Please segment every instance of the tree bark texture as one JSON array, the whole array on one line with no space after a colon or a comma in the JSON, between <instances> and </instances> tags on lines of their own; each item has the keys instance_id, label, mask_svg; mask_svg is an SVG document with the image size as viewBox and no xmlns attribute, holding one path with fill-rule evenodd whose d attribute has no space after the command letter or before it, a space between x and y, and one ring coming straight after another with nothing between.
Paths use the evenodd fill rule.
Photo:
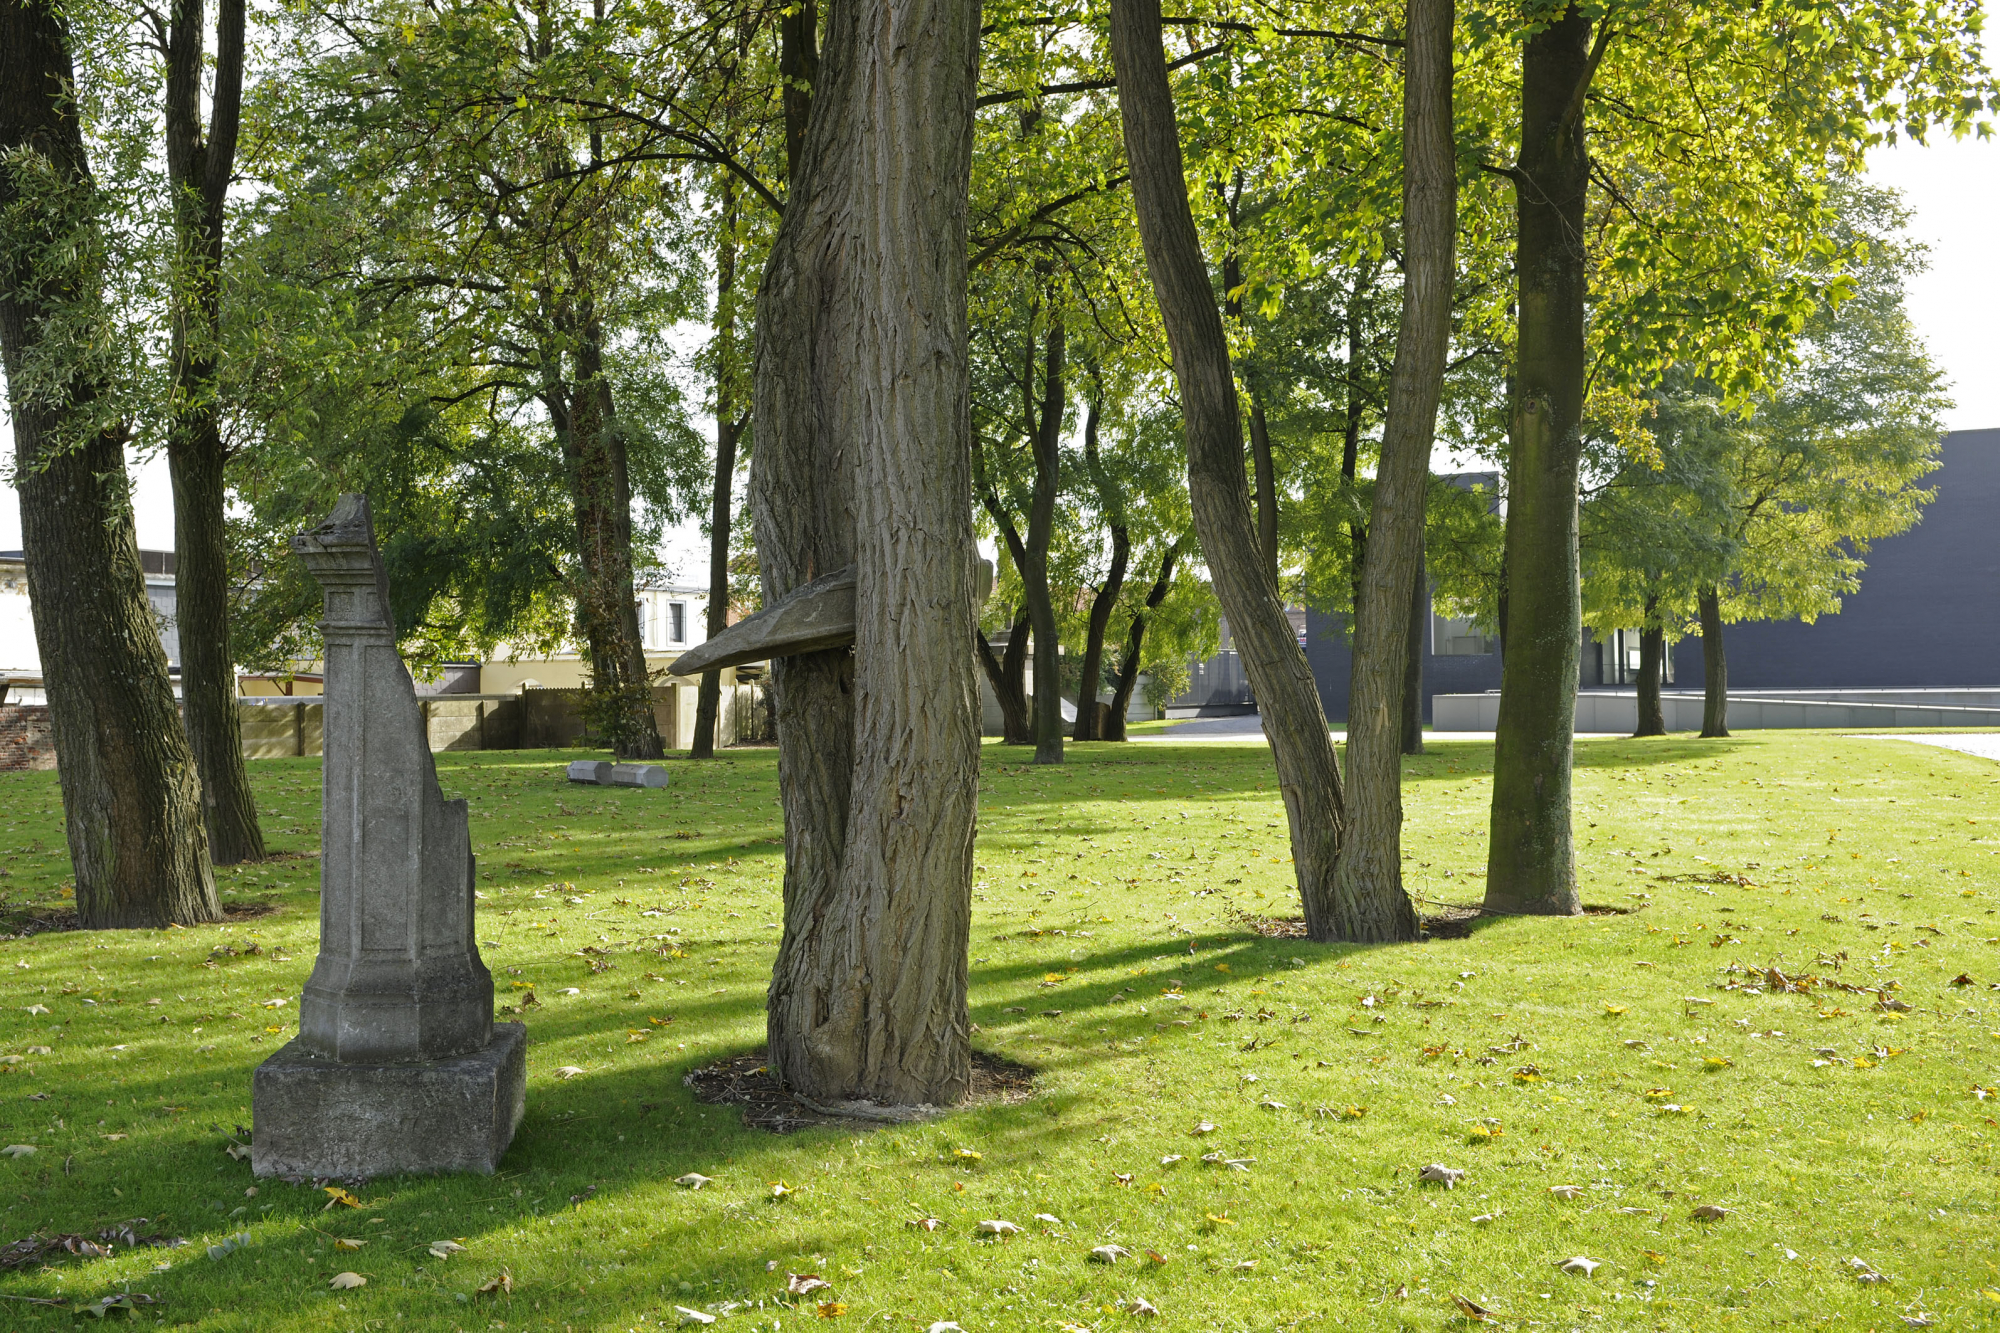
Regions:
<instances>
[{"instance_id":1,"label":"tree bark texture","mask_svg":"<svg viewBox=\"0 0 2000 1333\"><path fill-rule=\"evenodd\" d=\"M1266 415L1261 400L1253 391L1251 395L1249 418L1249 436L1251 449L1258 545L1264 562L1274 582L1279 583L1281 578L1278 547L1278 501L1275 469Z\"/></svg>"},{"instance_id":2,"label":"tree bark texture","mask_svg":"<svg viewBox=\"0 0 2000 1333\"><path fill-rule=\"evenodd\" d=\"M1158 0L1112 0L1109 32L1140 237L1169 342L1181 397L1193 516L1220 600L1272 745L1308 933L1315 940L1379 938L1384 925L1337 894L1334 880L1346 823L1339 770L1317 689L1259 545L1245 477L1243 429L1224 332L1210 274L1191 215L1172 93L1167 76Z\"/></svg>"},{"instance_id":3,"label":"tree bark texture","mask_svg":"<svg viewBox=\"0 0 2000 1333\"><path fill-rule=\"evenodd\" d=\"M590 660L593 716L618 758L650 761L665 756L653 709L652 690L638 618L632 556L631 492L625 438L616 418L611 388L603 362L603 331L587 307L577 323L573 357L575 372L564 452L575 515L580 568L576 602Z\"/></svg>"},{"instance_id":4,"label":"tree bark texture","mask_svg":"<svg viewBox=\"0 0 2000 1333\"><path fill-rule=\"evenodd\" d=\"M804 143L758 299L751 499L766 603L851 562L857 574L855 648L777 659L773 665L787 853L784 930L768 998L768 1061L784 1085L814 1099L862 1098L889 1104L950 1104L964 1099L970 1076L967 951L979 749L973 655L965 650L976 629L966 305L966 228L979 12L970 0L832 0Z\"/></svg>"},{"instance_id":5,"label":"tree bark texture","mask_svg":"<svg viewBox=\"0 0 2000 1333\"><path fill-rule=\"evenodd\" d=\"M734 350L736 335L735 287L737 258L735 178L725 175L721 184L721 235L717 250L716 383L716 416L717 448L711 509L709 593L706 615L706 634L712 638L728 627L729 593L729 561L734 483L739 439L746 423L739 411ZM713 758L720 705L720 669L701 674L690 758Z\"/></svg>"},{"instance_id":6,"label":"tree bark texture","mask_svg":"<svg viewBox=\"0 0 2000 1333\"><path fill-rule=\"evenodd\" d=\"M1140 667L1149 614L1163 602L1172 589L1174 568L1182 543L1177 540L1168 546L1162 558L1160 572L1141 609L1133 615L1102 736L1104 740L1123 741L1127 739L1126 720Z\"/></svg>"},{"instance_id":7,"label":"tree bark texture","mask_svg":"<svg viewBox=\"0 0 2000 1333\"><path fill-rule=\"evenodd\" d=\"M1571 770L1580 637L1577 490L1585 377L1585 301L1587 281L1584 216L1589 171L1581 103L1590 76L1591 21L1573 6L1526 42L1522 73L1522 148L1514 174L1517 202L1517 348L1510 416L1505 556L1506 620L1485 904L1494 911L1574 915L1582 910L1575 880L1571 811Z\"/></svg>"},{"instance_id":8,"label":"tree bark texture","mask_svg":"<svg viewBox=\"0 0 2000 1333\"><path fill-rule=\"evenodd\" d=\"M0 270L0 348L8 381L27 576L56 749L79 921L88 928L165 926L220 919L202 816L200 781L180 719L140 567L124 460L125 427L97 422L107 387L98 366L70 366L59 399L34 391L34 365L49 323L102 316L96 264L102 254L90 207L96 190L68 93L75 83L66 30L54 9L36 0L0 0L0 150L12 158L0 172L0 215L8 219L10 255Z\"/></svg>"},{"instance_id":9,"label":"tree bark texture","mask_svg":"<svg viewBox=\"0 0 2000 1333\"><path fill-rule=\"evenodd\" d=\"M225 529L227 451L221 434L219 391L219 276L223 255L226 192L233 168L240 116L245 26L245 0L219 0L211 116L204 132L200 104L204 71L205 23L203 0L177 0L169 26L165 94L165 144L177 258L170 297L172 390L167 453L175 510L176 598L184 724L202 785L203 813L213 863L230 864L263 858L264 847L242 751L235 670L230 638L230 586Z\"/></svg>"},{"instance_id":10,"label":"tree bark texture","mask_svg":"<svg viewBox=\"0 0 2000 1333\"><path fill-rule=\"evenodd\" d=\"M1430 601L1428 576L1420 546L1408 623L1406 658L1403 686L1402 727L1402 751L1404 755L1420 755L1424 753L1423 726L1423 663L1430 630Z\"/></svg>"},{"instance_id":11,"label":"tree bark texture","mask_svg":"<svg viewBox=\"0 0 2000 1333\"><path fill-rule=\"evenodd\" d=\"M1718 590L1711 585L1698 590L1698 611L1702 635L1704 663L1704 687L1703 738L1725 738L1729 736L1726 720L1728 698L1724 627L1720 611Z\"/></svg>"},{"instance_id":12,"label":"tree bark texture","mask_svg":"<svg viewBox=\"0 0 2000 1333\"><path fill-rule=\"evenodd\" d=\"M1637 721L1634 737L1662 736L1666 734L1661 695L1665 645L1663 627L1658 619L1657 596L1648 596L1645 600L1641 630L1641 658L1637 687Z\"/></svg>"},{"instance_id":13,"label":"tree bark texture","mask_svg":"<svg viewBox=\"0 0 2000 1333\"><path fill-rule=\"evenodd\" d=\"M1338 864L1339 893L1363 917L1367 940L1413 940L1420 931L1401 879L1401 771L1413 590L1422 575L1424 508L1431 448L1450 334L1455 269L1456 167L1452 121L1452 0L1409 0L1406 11L1403 191L1405 266L1401 319L1370 514L1367 559L1360 576L1347 725L1347 839Z\"/></svg>"},{"instance_id":14,"label":"tree bark texture","mask_svg":"<svg viewBox=\"0 0 2000 1333\"><path fill-rule=\"evenodd\" d=\"M1090 610L1077 699L1077 717L1073 738L1078 741L1102 739L1098 718L1104 643L1111 616L1121 594L1129 559L1130 541L1121 489L1103 468L1099 448L1100 405L1094 398L1088 404L1084 430L1085 462L1107 522L1113 550L1106 576L1094 595Z\"/></svg>"},{"instance_id":15,"label":"tree bark texture","mask_svg":"<svg viewBox=\"0 0 2000 1333\"><path fill-rule=\"evenodd\" d=\"M1035 764L1063 763L1064 732L1062 710L1060 639L1049 581L1048 556L1052 538L1059 481L1060 447L1066 404L1066 333L1060 311L1052 308L1044 343L1043 392L1038 411L1029 420L1033 428L1034 474L1026 547L1027 562L1020 569L1027 595L1034 638L1034 704Z\"/></svg>"}]
</instances>

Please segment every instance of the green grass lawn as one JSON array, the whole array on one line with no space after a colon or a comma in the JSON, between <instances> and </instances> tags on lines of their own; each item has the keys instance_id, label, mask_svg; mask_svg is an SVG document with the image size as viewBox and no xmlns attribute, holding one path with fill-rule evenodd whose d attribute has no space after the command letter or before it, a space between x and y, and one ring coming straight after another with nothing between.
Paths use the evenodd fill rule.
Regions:
<instances>
[{"instance_id":1,"label":"green grass lawn","mask_svg":"<svg viewBox=\"0 0 2000 1333\"><path fill-rule=\"evenodd\" d=\"M1156 743L1073 747L1065 767L1036 770L1018 749L986 748L971 968L975 1045L1039 1070L1035 1095L914 1126L765 1135L682 1086L689 1069L757 1046L781 900L774 753L745 750L702 766L675 759L666 792L570 787L556 752L440 755L446 793L470 798L483 895L478 932L505 1006L531 991L528 1115L497 1177L372 1181L345 1207L314 1188L258 1181L225 1148L248 1114L252 1068L292 1034L316 934L317 761L262 761L251 768L277 861L222 874L227 903L276 907L214 927L139 933L52 932L0 941L0 1143L36 1149L0 1160L0 1242L146 1219L191 1243L0 1273L0 1295L86 1303L127 1288L159 1299L140 1319L212 1330L619 1330L680 1324L679 1305L719 1315L735 1333L928 1329L1142 1328L1142 1297L1171 1329L1469 1328L1453 1294L1518 1327L1899 1329L1921 1313L1952 1329L2000 1328L2000 1094L2000 967L2000 766L1918 745L1799 732L1578 744L1577 825L1585 900L1620 913L1491 921L1468 936L1393 948L1325 947L1257 934L1248 919L1295 915L1282 811L1263 747ZM1475 902L1482 889L1491 745L1439 742L1408 767L1410 886L1433 900ZM0 776L0 889L13 925L58 903L67 871L53 774ZM71 1327L71 1311L0 1298L0 1329ZM1774 991L1762 968L1853 986ZM832 1290L785 1297L787 1273L818 1273ZM1467 1173L1455 1190L1416 1180L1431 1162ZM980 1219L1015 1221L1021 1235L976 1240ZM1138 1254L1104 1267L1087 1256L1108 1243ZM477 1292L504 1271L512 1294Z\"/></svg>"}]
</instances>

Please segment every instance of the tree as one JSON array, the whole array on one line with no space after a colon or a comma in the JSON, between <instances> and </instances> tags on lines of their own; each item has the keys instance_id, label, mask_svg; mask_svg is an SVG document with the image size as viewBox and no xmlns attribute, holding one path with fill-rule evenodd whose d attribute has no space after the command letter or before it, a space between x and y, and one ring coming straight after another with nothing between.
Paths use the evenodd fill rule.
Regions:
<instances>
[{"instance_id":1,"label":"tree","mask_svg":"<svg viewBox=\"0 0 2000 1333\"><path fill-rule=\"evenodd\" d=\"M176 606L184 722L202 783L203 811L212 860L220 865L261 859L265 852L242 750L230 627L231 585L225 514L227 449L223 440L219 369L220 303L227 190L234 169L244 73L245 0L217 0L217 40L207 128L201 118L206 28L203 0L179 0L170 11L165 34L165 151L176 264L169 285L171 296L171 414L167 454L175 506Z\"/></svg>"},{"instance_id":2,"label":"tree","mask_svg":"<svg viewBox=\"0 0 2000 1333\"><path fill-rule=\"evenodd\" d=\"M724 174L716 188L720 199L716 267L716 304L714 361L716 444L710 530L710 577L706 630L711 638L727 627L730 602L729 579L730 538L738 446L748 424L747 413L739 411L737 301L736 284L739 243L736 181ZM691 758L713 758L720 699L720 670L703 672L699 685Z\"/></svg>"},{"instance_id":3,"label":"tree","mask_svg":"<svg viewBox=\"0 0 2000 1333\"><path fill-rule=\"evenodd\" d=\"M1424 498L1450 334L1453 302L1457 166L1453 132L1452 63L1454 7L1450 0L1409 0L1406 28L1403 137L1403 231L1405 246L1403 308L1379 462L1372 497L1367 560L1362 568L1348 716L1347 781L1348 833L1338 866L1338 893L1349 901L1377 904L1391 916L1376 927L1392 939L1415 939L1419 926L1401 882L1401 772L1416 596L1423 577Z\"/></svg>"},{"instance_id":4,"label":"tree","mask_svg":"<svg viewBox=\"0 0 2000 1333\"><path fill-rule=\"evenodd\" d=\"M966 220L980 14L967 0L832 0L788 203L759 288L751 498L766 607L824 574L856 568L855 648L776 658L773 664L786 844L784 931L768 1000L769 1059L774 1075L806 1098L949 1104L965 1097L970 1077L967 952L979 740L969 641L974 629L966 298Z\"/></svg>"},{"instance_id":5,"label":"tree","mask_svg":"<svg viewBox=\"0 0 2000 1333\"><path fill-rule=\"evenodd\" d=\"M1309 936L1316 939L1378 940L1400 938L1407 902L1343 900L1335 890L1337 862L1346 824L1340 778L1321 703L1256 534L1245 476L1243 431L1227 345L1208 269L1192 219L1157 0L1114 0L1110 13L1111 45L1136 212L1148 267L1170 346L1183 409L1190 492L1195 521L1223 608L1262 711L1276 760Z\"/></svg>"},{"instance_id":6,"label":"tree","mask_svg":"<svg viewBox=\"0 0 2000 1333\"><path fill-rule=\"evenodd\" d=\"M123 455L130 430L119 414L116 369L105 349L117 340L104 298L103 206L86 157L67 27L61 14L41 0L7 0L0 4L0 268L0 341L9 392L27 573L55 740L79 920L87 928L166 926L216 920L221 916L202 822L200 782L180 721L140 569Z\"/></svg>"}]
</instances>

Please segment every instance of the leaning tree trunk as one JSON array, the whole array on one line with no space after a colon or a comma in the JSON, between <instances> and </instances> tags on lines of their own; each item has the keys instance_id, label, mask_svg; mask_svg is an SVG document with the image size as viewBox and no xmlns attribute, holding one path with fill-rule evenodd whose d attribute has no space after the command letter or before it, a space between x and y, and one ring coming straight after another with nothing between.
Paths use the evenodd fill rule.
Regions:
<instances>
[{"instance_id":1,"label":"leaning tree trunk","mask_svg":"<svg viewBox=\"0 0 2000 1333\"><path fill-rule=\"evenodd\" d=\"M976 648L1002 715L1002 744L1025 745L1034 743L1030 709L1022 683L1025 676L1025 646L1028 640L1028 619L1024 612L1013 622L1008 644L1001 658L996 658L983 633L975 631Z\"/></svg>"},{"instance_id":2,"label":"leaning tree trunk","mask_svg":"<svg viewBox=\"0 0 2000 1333\"><path fill-rule=\"evenodd\" d=\"M1403 182L1405 261L1402 313L1369 523L1367 559L1361 571L1347 725L1348 839L1339 859L1339 895L1367 913L1367 940L1414 940L1420 927L1401 881L1401 766L1414 591L1422 575L1424 507L1431 449L1449 339L1455 270L1456 170L1452 121L1452 0L1408 0L1406 21Z\"/></svg>"},{"instance_id":3,"label":"leaning tree trunk","mask_svg":"<svg viewBox=\"0 0 2000 1333\"><path fill-rule=\"evenodd\" d=\"M1163 602L1172 588L1174 566L1180 551L1181 540L1177 539L1167 547L1162 559L1160 572L1141 609L1133 615L1113 694L1106 716L1102 739L1124 742L1127 738L1127 716L1139 673L1149 614Z\"/></svg>"},{"instance_id":4,"label":"leaning tree trunk","mask_svg":"<svg viewBox=\"0 0 2000 1333\"><path fill-rule=\"evenodd\" d=\"M55 745L79 919L85 927L157 927L217 920L220 914L202 820L200 782L179 717L139 562L124 456L127 428L106 410L110 369L85 351L49 347L42 339L51 325L108 332L110 317L100 290L103 244L93 221L96 192L71 100L74 78L66 30L52 8L32 0L0 0L0 182L0 207L10 242L0 261L0 347L8 382L27 578Z\"/></svg>"},{"instance_id":5,"label":"leaning tree trunk","mask_svg":"<svg viewBox=\"0 0 2000 1333\"><path fill-rule=\"evenodd\" d=\"M1090 609L1078 694L1076 725L1073 738L1078 741L1106 739L1098 717L1104 644L1109 622L1123 589L1131 545L1121 489L1102 466L1098 436L1100 405L1094 397L1088 404L1084 433L1085 462L1106 518L1112 544L1111 560L1105 578L1095 594Z\"/></svg>"},{"instance_id":6,"label":"leaning tree trunk","mask_svg":"<svg viewBox=\"0 0 2000 1333\"><path fill-rule=\"evenodd\" d=\"M1423 662L1429 635L1430 608L1429 583L1420 545L1408 623L1402 710L1402 754L1411 756L1424 754L1423 724Z\"/></svg>"},{"instance_id":7,"label":"leaning tree trunk","mask_svg":"<svg viewBox=\"0 0 2000 1333\"><path fill-rule=\"evenodd\" d=\"M1713 586L1705 586L1698 592L1698 610L1702 634L1704 665L1704 687L1703 738L1725 738L1729 736L1726 721L1728 697L1723 623L1720 611L1718 590Z\"/></svg>"},{"instance_id":8,"label":"leaning tree trunk","mask_svg":"<svg viewBox=\"0 0 2000 1333\"><path fill-rule=\"evenodd\" d=\"M853 564L857 573L855 646L773 661L786 844L784 931L768 999L768 1061L781 1083L807 1098L950 1104L966 1096L970 1073L967 955L979 740L970 638L975 632L966 305L966 226L979 15L971 0L832 0L804 141L759 295L751 495L766 605L813 578Z\"/></svg>"},{"instance_id":9,"label":"leaning tree trunk","mask_svg":"<svg viewBox=\"0 0 2000 1333\"><path fill-rule=\"evenodd\" d=\"M1661 694L1664 654L1664 631L1658 616L1658 596L1647 596L1643 610L1641 632L1641 658L1637 688L1637 722L1634 738L1666 735Z\"/></svg>"},{"instance_id":10,"label":"leaning tree trunk","mask_svg":"<svg viewBox=\"0 0 2000 1333\"><path fill-rule=\"evenodd\" d=\"M1061 764L1064 758L1060 642L1049 579L1048 558L1052 542L1059 477L1060 445L1067 396L1065 386L1066 335L1061 312L1053 307L1045 344L1044 392L1031 441L1035 462L1026 548L1027 560L1020 567L1034 634L1034 700L1033 723L1036 748L1034 764Z\"/></svg>"},{"instance_id":11,"label":"leaning tree trunk","mask_svg":"<svg viewBox=\"0 0 2000 1333\"><path fill-rule=\"evenodd\" d=\"M1112 0L1110 32L1124 138L1141 240L1170 345L1181 398L1193 516L1217 591L1271 741L1308 933L1314 940L1390 938L1396 933L1395 918L1338 894L1334 881L1346 823L1338 764L1316 686L1259 545L1244 474L1242 426L1226 342L1210 274L1191 215L1172 93L1167 76L1158 0Z\"/></svg>"},{"instance_id":12,"label":"leaning tree trunk","mask_svg":"<svg viewBox=\"0 0 2000 1333\"><path fill-rule=\"evenodd\" d=\"M733 493L738 443L746 421L739 413L737 400L735 283L737 256L735 179L725 174L721 187L721 237L717 252L716 345L716 420L717 442L711 512L709 600L706 611L706 634L712 638L727 628L729 605L729 563ZM700 679L690 758L713 758L720 706L720 669L704 672Z\"/></svg>"},{"instance_id":13,"label":"leaning tree trunk","mask_svg":"<svg viewBox=\"0 0 2000 1333\"><path fill-rule=\"evenodd\" d=\"M170 293L172 390L167 455L174 500L176 561L176 625L180 650L184 723L202 786L204 820L213 863L230 864L263 858L264 847L242 749L235 668L230 635L230 586L225 529L225 448L220 428L219 377L219 276L223 254L226 191L233 168L240 111L245 25L244 0L220 0L210 126L204 134L201 111L205 27L202 0L182 0L171 11L166 75L165 148L179 267Z\"/></svg>"},{"instance_id":14,"label":"leaning tree trunk","mask_svg":"<svg viewBox=\"0 0 2000 1333\"><path fill-rule=\"evenodd\" d=\"M611 390L603 363L602 331L593 313L580 319L574 357L577 372L564 451L574 507L580 569L578 611L591 661L591 717L620 759L662 759L664 752L653 707L652 690L638 619L632 555L631 495L625 438L616 420Z\"/></svg>"},{"instance_id":15,"label":"leaning tree trunk","mask_svg":"<svg viewBox=\"0 0 2000 1333\"><path fill-rule=\"evenodd\" d=\"M1510 416L1504 582L1507 595L1501 696L1496 734L1486 907L1509 913L1577 914L1582 910L1575 880L1571 811L1571 764L1580 645L1577 491L1586 364L1585 334L1587 157L1582 107L1591 72L1591 21L1573 6L1527 40L1522 62L1522 153L1513 171L1517 198L1517 348Z\"/></svg>"}]
</instances>

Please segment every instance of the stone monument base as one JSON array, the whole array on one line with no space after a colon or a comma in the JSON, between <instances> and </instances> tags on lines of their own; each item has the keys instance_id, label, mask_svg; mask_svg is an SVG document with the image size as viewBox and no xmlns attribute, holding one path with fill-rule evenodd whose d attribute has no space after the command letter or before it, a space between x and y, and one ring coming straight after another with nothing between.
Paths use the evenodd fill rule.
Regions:
<instances>
[{"instance_id":1,"label":"stone monument base","mask_svg":"<svg viewBox=\"0 0 2000 1333\"><path fill-rule=\"evenodd\" d=\"M292 1040L257 1068L253 1082L252 1168L255 1176L354 1177L461 1172L493 1173L524 1113L526 1030L522 1023L499 1023L487 1048L467 1055L415 1064L341 1063L313 1055Z\"/></svg>"}]
</instances>

